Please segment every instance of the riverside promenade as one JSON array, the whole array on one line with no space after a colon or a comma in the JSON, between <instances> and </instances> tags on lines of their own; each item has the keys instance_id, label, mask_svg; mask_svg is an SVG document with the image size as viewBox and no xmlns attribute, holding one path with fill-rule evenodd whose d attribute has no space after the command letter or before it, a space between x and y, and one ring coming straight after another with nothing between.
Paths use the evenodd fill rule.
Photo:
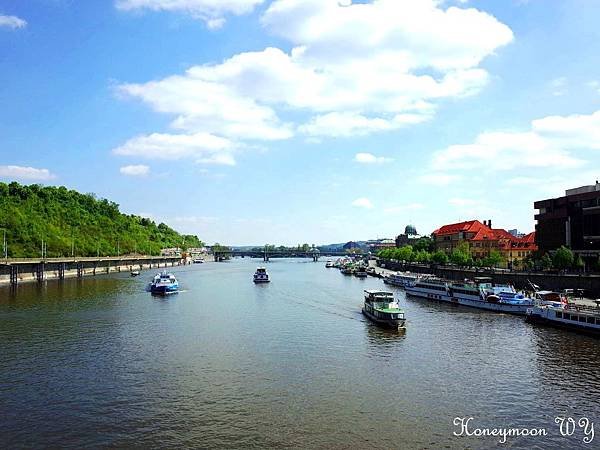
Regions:
<instances>
[{"instance_id":1,"label":"riverside promenade","mask_svg":"<svg viewBox=\"0 0 600 450\"><path fill-rule=\"evenodd\" d=\"M15 285L19 283L26 282L53 280L61 280L67 278L79 278L117 272L161 268L184 264L183 260L177 256L159 256L127 255L125 256L101 257L39 258L26 258L4 259L0 260L0 285L5 284Z\"/></svg>"}]
</instances>

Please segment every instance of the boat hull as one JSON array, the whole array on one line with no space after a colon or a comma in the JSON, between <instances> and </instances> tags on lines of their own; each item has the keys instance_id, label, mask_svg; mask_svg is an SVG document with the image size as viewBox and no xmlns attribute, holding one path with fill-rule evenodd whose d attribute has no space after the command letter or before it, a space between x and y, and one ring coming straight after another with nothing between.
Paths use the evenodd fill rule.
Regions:
<instances>
[{"instance_id":1,"label":"boat hull","mask_svg":"<svg viewBox=\"0 0 600 450\"><path fill-rule=\"evenodd\" d=\"M154 295L168 295L175 294L179 292L178 286L156 286L152 285L150 288L151 293Z\"/></svg>"},{"instance_id":2,"label":"boat hull","mask_svg":"<svg viewBox=\"0 0 600 450\"><path fill-rule=\"evenodd\" d=\"M269 283L271 281L268 279L254 279L253 282L257 284L265 283Z\"/></svg>"},{"instance_id":3,"label":"boat hull","mask_svg":"<svg viewBox=\"0 0 600 450\"><path fill-rule=\"evenodd\" d=\"M368 311L363 307L362 312L365 316L373 322L380 326L388 328L396 329L405 328L405 319L388 319L380 318L376 317Z\"/></svg>"},{"instance_id":4,"label":"boat hull","mask_svg":"<svg viewBox=\"0 0 600 450\"><path fill-rule=\"evenodd\" d=\"M525 317L526 322L533 324L547 326L567 330L592 336L600 337L600 327L577 322L556 320L545 317L541 314L537 313L530 313L528 312Z\"/></svg>"}]
</instances>

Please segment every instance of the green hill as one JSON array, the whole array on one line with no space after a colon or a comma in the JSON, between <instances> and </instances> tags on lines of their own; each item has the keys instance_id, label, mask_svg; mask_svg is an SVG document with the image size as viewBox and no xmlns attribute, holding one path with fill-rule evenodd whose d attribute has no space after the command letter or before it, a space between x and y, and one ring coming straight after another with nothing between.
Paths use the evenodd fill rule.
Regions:
<instances>
[{"instance_id":1,"label":"green hill","mask_svg":"<svg viewBox=\"0 0 600 450\"><path fill-rule=\"evenodd\" d=\"M105 199L99 199L93 194L82 194L64 187L46 187L39 185L22 185L12 181L10 184L0 183L0 255L2 251L3 230L6 230L9 257L35 257L41 255L42 240L46 242L48 257L70 256L73 241L76 256L105 256L116 255L118 250L121 255L135 252L143 254L156 255L160 253L161 248L176 247L199 247L203 245L197 236L181 235L163 223L157 225L149 219L120 213L118 205Z\"/></svg>"}]
</instances>

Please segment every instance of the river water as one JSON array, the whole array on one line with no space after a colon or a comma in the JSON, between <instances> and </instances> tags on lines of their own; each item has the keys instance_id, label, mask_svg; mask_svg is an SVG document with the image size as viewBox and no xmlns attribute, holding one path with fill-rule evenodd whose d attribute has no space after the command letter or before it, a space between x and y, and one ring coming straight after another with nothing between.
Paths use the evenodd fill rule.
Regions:
<instances>
[{"instance_id":1,"label":"river water","mask_svg":"<svg viewBox=\"0 0 600 450\"><path fill-rule=\"evenodd\" d=\"M126 274L19 286L16 291L0 287L0 448L44 447L365 448L599 448L600 435L589 445L583 444L584 430L578 427L571 437L562 437L554 417L589 418L600 429L600 340L524 323L522 318L409 298L393 287L408 317L406 333L378 329L360 314L364 289L384 287L380 279L360 280L308 260L274 260L267 265L273 281L265 286L250 282L257 260L241 259L225 262L173 268L183 291L168 298L155 298L145 291L151 272L132 279ZM510 437L502 446L498 437L453 436L462 430L452 422L457 417L472 417L470 431L476 428L546 428L546 437Z\"/></svg>"}]
</instances>

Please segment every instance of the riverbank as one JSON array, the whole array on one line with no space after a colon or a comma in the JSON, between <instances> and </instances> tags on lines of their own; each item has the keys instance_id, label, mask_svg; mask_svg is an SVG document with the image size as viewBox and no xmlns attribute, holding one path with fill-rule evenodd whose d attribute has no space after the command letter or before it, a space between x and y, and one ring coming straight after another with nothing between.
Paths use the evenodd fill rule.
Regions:
<instances>
[{"instance_id":1,"label":"riverbank","mask_svg":"<svg viewBox=\"0 0 600 450\"><path fill-rule=\"evenodd\" d=\"M175 257L143 256L118 257L76 258L24 259L4 260L0 262L0 286L4 285L67 279L72 278L81 278L116 273L166 268L186 264L187 262Z\"/></svg>"}]
</instances>

